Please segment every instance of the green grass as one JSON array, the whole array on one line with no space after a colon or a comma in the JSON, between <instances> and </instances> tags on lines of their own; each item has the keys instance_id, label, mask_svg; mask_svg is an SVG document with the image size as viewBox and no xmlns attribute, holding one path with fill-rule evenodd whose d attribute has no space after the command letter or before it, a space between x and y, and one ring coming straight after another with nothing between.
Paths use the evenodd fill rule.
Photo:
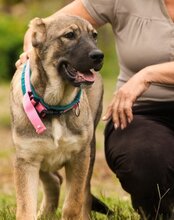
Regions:
<instances>
[{"instance_id":1,"label":"green grass","mask_svg":"<svg viewBox=\"0 0 174 220\"><path fill-rule=\"evenodd\" d=\"M14 220L15 218L15 197L14 195L10 195L2 193L1 192L0 199L0 219L3 220Z\"/></svg>"},{"instance_id":2,"label":"green grass","mask_svg":"<svg viewBox=\"0 0 174 220\"><path fill-rule=\"evenodd\" d=\"M106 199L107 198L103 198L104 202L108 204L108 206L112 207L113 212L114 210L114 215L108 219L113 220L139 220L139 216L138 215L132 208L129 202L127 201L121 200L117 198L115 200L110 198ZM15 212L16 208L14 196L3 195L0 199L0 219L3 220L15 220ZM91 219L92 220L105 220L108 218L105 215L94 212L92 212ZM56 214L56 216L57 218L54 217L53 219L60 219L61 213L61 212L59 209ZM50 217L46 217L39 220L52 220L52 218Z\"/></svg>"}]
</instances>

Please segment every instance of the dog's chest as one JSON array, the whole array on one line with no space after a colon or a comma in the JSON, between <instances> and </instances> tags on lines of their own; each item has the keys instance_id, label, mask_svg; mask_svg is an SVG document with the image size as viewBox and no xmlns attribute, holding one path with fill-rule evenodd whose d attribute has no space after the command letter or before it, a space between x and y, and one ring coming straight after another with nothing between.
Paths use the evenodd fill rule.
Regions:
<instances>
[{"instance_id":1,"label":"dog's chest","mask_svg":"<svg viewBox=\"0 0 174 220\"><path fill-rule=\"evenodd\" d=\"M82 137L82 135L75 134L67 127L66 123L60 123L58 119L53 119L52 122L52 135L55 147L55 148L60 149L66 152L72 151L76 150L73 148L77 148L78 151L78 147L77 145ZM69 146L72 146L70 149Z\"/></svg>"},{"instance_id":2,"label":"dog's chest","mask_svg":"<svg viewBox=\"0 0 174 220\"><path fill-rule=\"evenodd\" d=\"M68 129L65 123L60 123L57 118L52 121L52 136L54 144L50 150L50 153L46 155L42 164L42 169L47 170L51 170L58 169L60 168L76 154L85 146L88 139L88 135L84 132L78 134L73 133L69 128Z\"/></svg>"}]
</instances>

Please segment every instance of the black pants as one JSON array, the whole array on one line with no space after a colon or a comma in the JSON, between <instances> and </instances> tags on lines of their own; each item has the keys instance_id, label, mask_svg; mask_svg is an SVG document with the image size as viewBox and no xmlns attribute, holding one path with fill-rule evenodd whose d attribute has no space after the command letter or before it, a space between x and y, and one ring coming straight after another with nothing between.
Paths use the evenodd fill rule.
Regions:
<instances>
[{"instance_id":1,"label":"black pants","mask_svg":"<svg viewBox=\"0 0 174 220\"><path fill-rule=\"evenodd\" d=\"M143 216L150 220L155 219L157 214L164 217L162 219L174 219L174 215L172 218L172 211L174 207L174 103L157 103L146 106L142 106L134 107L133 111L134 113L134 120L126 129L122 130L119 128L115 130L111 120L107 125L105 131L105 153L107 162L109 166L119 179L124 190L130 193L134 209L138 211L144 220ZM160 193L163 197L160 201L159 197ZM159 212L157 211L160 204Z\"/></svg>"}]
</instances>

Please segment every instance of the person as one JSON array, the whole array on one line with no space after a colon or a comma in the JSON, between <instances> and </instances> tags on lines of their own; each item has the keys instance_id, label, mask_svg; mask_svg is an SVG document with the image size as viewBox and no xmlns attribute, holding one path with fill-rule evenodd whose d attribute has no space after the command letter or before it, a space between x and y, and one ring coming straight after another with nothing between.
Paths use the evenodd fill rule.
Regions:
<instances>
[{"instance_id":1,"label":"person","mask_svg":"<svg viewBox=\"0 0 174 220\"><path fill-rule=\"evenodd\" d=\"M88 20L91 24L97 28L107 23L111 24L117 45L116 49L118 57L120 69L115 92L103 118L107 122L105 130L105 152L106 160L109 166L119 179L123 188L131 195L132 204L135 210L139 212L142 219L156 220L162 216L163 219L174 219L172 215L174 204L174 1L172 0L123 0L75 0L51 16L53 17L60 13L75 15L80 16ZM16 65L18 65L26 59L26 55L31 46L31 32L29 28L25 36L24 43L24 51Z\"/></svg>"}]
</instances>

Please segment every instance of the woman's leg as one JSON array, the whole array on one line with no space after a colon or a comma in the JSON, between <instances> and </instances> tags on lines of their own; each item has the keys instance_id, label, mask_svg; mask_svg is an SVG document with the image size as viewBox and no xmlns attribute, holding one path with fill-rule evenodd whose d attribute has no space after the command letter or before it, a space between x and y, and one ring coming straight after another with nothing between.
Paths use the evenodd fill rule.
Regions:
<instances>
[{"instance_id":1,"label":"woman's leg","mask_svg":"<svg viewBox=\"0 0 174 220\"><path fill-rule=\"evenodd\" d=\"M105 149L106 159L109 166L119 179L124 190L125 190L131 195L133 207L143 216L144 215L150 219L155 219L156 214L163 214L168 219L166 216L170 216L174 203L174 133L170 128L166 127L164 123L156 121L154 117L135 115L132 123L124 130L119 129L115 130L111 121L107 126L105 132ZM160 201L159 194L163 195L166 194ZM160 203L160 208L159 213L157 210Z\"/></svg>"}]
</instances>

